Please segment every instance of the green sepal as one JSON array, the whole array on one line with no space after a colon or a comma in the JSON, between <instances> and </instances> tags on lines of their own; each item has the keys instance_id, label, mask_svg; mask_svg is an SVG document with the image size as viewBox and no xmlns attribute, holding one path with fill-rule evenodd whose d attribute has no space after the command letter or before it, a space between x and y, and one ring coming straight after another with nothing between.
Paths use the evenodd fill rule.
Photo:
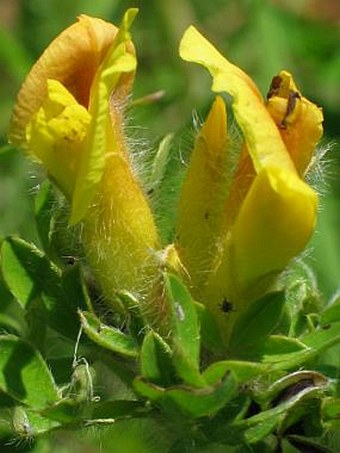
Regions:
<instances>
[{"instance_id":1,"label":"green sepal","mask_svg":"<svg viewBox=\"0 0 340 453\"><path fill-rule=\"evenodd\" d=\"M134 338L122 332L118 329L114 327L110 327L104 324L92 313L79 310L80 321L83 328L88 337L99 346L103 348L128 357L137 357L139 353L138 345Z\"/></svg>"},{"instance_id":2,"label":"green sepal","mask_svg":"<svg viewBox=\"0 0 340 453\"><path fill-rule=\"evenodd\" d=\"M39 435L43 434L59 427L60 427L60 423L57 422L45 417L38 413L29 409L18 406L13 409L13 416L12 423L15 434L24 441L30 442Z\"/></svg>"},{"instance_id":3,"label":"green sepal","mask_svg":"<svg viewBox=\"0 0 340 453\"><path fill-rule=\"evenodd\" d=\"M266 338L268 337L280 320L285 299L285 294L282 290L277 292L269 293L260 299L251 304L249 308L238 316L233 327L229 345L230 350L233 356L252 359L258 355L258 352Z\"/></svg>"},{"instance_id":4,"label":"green sepal","mask_svg":"<svg viewBox=\"0 0 340 453\"><path fill-rule=\"evenodd\" d=\"M236 422L232 425L244 431L244 437L249 444L254 444L261 441L272 432L279 429L281 434L292 424L309 414L315 408L313 406L315 399L319 399L323 396L323 392L317 387L309 387L299 392L288 399L271 408L244 420ZM293 414L296 413L297 417Z\"/></svg>"},{"instance_id":5,"label":"green sepal","mask_svg":"<svg viewBox=\"0 0 340 453\"><path fill-rule=\"evenodd\" d=\"M136 340L141 344L145 330L145 325L141 308L141 303L137 298L127 291L117 291L117 296L118 302L122 312L124 314L129 331Z\"/></svg>"},{"instance_id":6,"label":"green sepal","mask_svg":"<svg viewBox=\"0 0 340 453\"><path fill-rule=\"evenodd\" d=\"M326 377L320 373L312 370L303 370L301 371L297 371L284 376L276 381L257 395L263 405L277 405L281 402L283 402L293 397L304 389L313 388L326 388L328 381Z\"/></svg>"},{"instance_id":7,"label":"green sepal","mask_svg":"<svg viewBox=\"0 0 340 453\"><path fill-rule=\"evenodd\" d=\"M203 387L205 383L199 372L200 348L200 331L197 314L194 301L189 292L179 278L172 274L166 272L165 277L166 288L171 314L171 330L172 334L171 347L173 351L173 363L179 376L182 378L185 383L198 387Z\"/></svg>"},{"instance_id":8,"label":"green sepal","mask_svg":"<svg viewBox=\"0 0 340 453\"><path fill-rule=\"evenodd\" d=\"M148 185L149 189L148 190L153 192L158 189L166 174L167 169L170 158L170 154L173 137L173 134L168 134L163 138L159 144L157 151L152 162L151 169L151 173L149 177Z\"/></svg>"},{"instance_id":9,"label":"green sepal","mask_svg":"<svg viewBox=\"0 0 340 453\"><path fill-rule=\"evenodd\" d=\"M156 404L161 406L165 412L173 414L179 412L187 416L194 418L198 418L206 416L210 417L214 415L226 405L235 395L237 391L237 384L231 373L227 373L223 378L212 386L207 386L204 388L196 388L185 386L176 386L165 389L160 387L141 378L135 379L134 384L136 391Z\"/></svg>"},{"instance_id":10,"label":"green sepal","mask_svg":"<svg viewBox=\"0 0 340 453\"><path fill-rule=\"evenodd\" d=\"M282 453L301 453L302 451L306 452L321 453L334 453L334 450L329 448L315 440L308 437L303 436L294 434L290 435L287 435L285 439L284 438L282 444L283 446ZM288 442L289 440L289 445L293 447L290 449L284 449L284 441Z\"/></svg>"},{"instance_id":11,"label":"green sepal","mask_svg":"<svg viewBox=\"0 0 340 453\"><path fill-rule=\"evenodd\" d=\"M16 400L36 410L42 409L51 404L59 400L59 395L52 376L47 365L39 353L31 347L28 343L17 337L10 335L4 335L0 337L0 390Z\"/></svg>"},{"instance_id":12,"label":"green sepal","mask_svg":"<svg viewBox=\"0 0 340 453\"><path fill-rule=\"evenodd\" d=\"M318 437L322 435L321 417L320 410L321 401L324 396L323 390L316 388L310 388L301 393L295 403L287 408L284 415L280 421L277 428L278 435L282 436L290 427L296 425L297 423L301 423L303 432L308 436L314 437L312 436Z\"/></svg>"},{"instance_id":13,"label":"green sepal","mask_svg":"<svg viewBox=\"0 0 340 453\"><path fill-rule=\"evenodd\" d=\"M154 383L165 387L174 383L175 377L175 371L172 362L172 352L169 346L162 338L162 337L152 330L151 329L145 337L142 345L140 358L141 374L145 379Z\"/></svg>"}]
</instances>

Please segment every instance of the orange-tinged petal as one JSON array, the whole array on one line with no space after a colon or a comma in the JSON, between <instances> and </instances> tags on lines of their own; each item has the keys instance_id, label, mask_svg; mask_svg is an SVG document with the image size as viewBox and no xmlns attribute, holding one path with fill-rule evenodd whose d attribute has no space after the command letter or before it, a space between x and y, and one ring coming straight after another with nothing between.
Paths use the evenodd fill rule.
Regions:
<instances>
[{"instance_id":1,"label":"orange-tinged petal","mask_svg":"<svg viewBox=\"0 0 340 453\"><path fill-rule=\"evenodd\" d=\"M83 15L79 17L78 22L72 25L60 34L45 51L33 67L26 79L18 95L11 122L9 137L11 142L27 150L26 137L26 127L32 115L38 110L47 94L47 79L59 80L70 92L80 104L88 108L91 84L98 68L102 62L117 33L117 28L113 25L102 20Z\"/></svg>"},{"instance_id":2,"label":"orange-tinged petal","mask_svg":"<svg viewBox=\"0 0 340 453\"><path fill-rule=\"evenodd\" d=\"M225 105L221 97L217 97L213 104L207 119L198 135L189 165L187 174L181 191L176 238L176 247L182 262L190 277L190 284L194 290L200 288L207 278L207 273L210 269L211 263L215 256L219 238L224 230L226 212L225 214L224 205L230 179L228 175L230 156L228 152L227 121Z\"/></svg>"},{"instance_id":3,"label":"orange-tinged petal","mask_svg":"<svg viewBox=\"0 0 340 453\"><path fill-rule=\"evenodd\" d=\"M241 129L255 168L256 172L268 166L274 166L295 172L295 168L283 142L277 127L267 110L256 87L249 77L242 71L223 57L192 25L185 33L180 44L180 54L183 59L201 64L208 69L213 78L212 90L216 92L226 92L233 96L233 111L237 122Z\"/></svg>"},{"instance_id":4,"label":"orange-tinged petal","mask_svg":"<svg viewBox=\"0 0 340 453\"><path fill-rule=\"evenodd\" d=\"M321 109L301 95L294 82L290 73L283 71L274 78L268 95L267 108L270 114L279 128L283 140L299 174L303 176L312 159L316 146L322 135L323 131L322 125L323 117Z\"/></svg>"}]
</instances>

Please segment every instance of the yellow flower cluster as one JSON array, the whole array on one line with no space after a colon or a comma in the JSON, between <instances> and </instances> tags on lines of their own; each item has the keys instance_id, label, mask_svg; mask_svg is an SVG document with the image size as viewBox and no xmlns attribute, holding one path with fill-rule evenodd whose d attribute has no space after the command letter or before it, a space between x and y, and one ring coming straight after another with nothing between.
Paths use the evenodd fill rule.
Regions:
<instances>
[{"instance_id":1,"label":"yellow flower cluster","mask_svg":"<svg viewBox=\"0 0 340 453\"><path fill-rule=\"evenodd\" d=\"M230 187L226 187L226 176L231 155L228 139L225 105L221 98L217 98L197 139L191 162L181 195L177 245L180 257L192 280L192 285L195 296L206 304L223 325L226 321L229 327L243 308L266 290L290 261L304 249L315 227L317 208L317 194L303 179L318 142L322 135L322 111L301 95L295 85L291 75L285 71L274 77L265 103L253 81L239 68L228 61L193 27L189 27L181 41L180 54L183 59L203 65L211 74L213 80L212 91L225 92L232 96L232 107L235 118L244 138L244 146ZM217 314L224 300L234 308L227 321Z\"/></svg>"},{"instance_id":2,"label":"yellow flower cluster","mask_svg":"<svg viewBox=\"0 0 340 453\"><path fill-rule=\"evenodd\" d=\"M194 297L205 304L219 320L222 329L229 331L238 311L265 291L290 260L304 249L314 229L317 209L317 194L303 179L322 131L322 114L320 109L303 97L296 87L290 74L284 71L274 78L265 103L251 79L240 69L229 62L193 27L189 27L180 43L180 54L183 59L201 64L210 72L213 80L212 91L231 94L233 113L244 140L239 159L231 179L231 147L227 127L226 107L222 97L217 96L205 123L198 135L180 197L175 244L170 248L173 262L186 279ZM156 313L164 310L161 270L163 265L157 257L161 248L155 222L146 197L132 168L123 125L124 106L131 89L137 62L129 30L137 10L131 9L126 12L119 29L99 19L83 16L53 41L31 70L18 96L11 123L10 140L43 165L51 178L68 199L71 207L70 223L82 222L84 248L106 298L114 302L118 290L126 290L136 294ZM221 304L226 301L233 309L230 317L221 316Z\"/></svg>"}]
</instances>

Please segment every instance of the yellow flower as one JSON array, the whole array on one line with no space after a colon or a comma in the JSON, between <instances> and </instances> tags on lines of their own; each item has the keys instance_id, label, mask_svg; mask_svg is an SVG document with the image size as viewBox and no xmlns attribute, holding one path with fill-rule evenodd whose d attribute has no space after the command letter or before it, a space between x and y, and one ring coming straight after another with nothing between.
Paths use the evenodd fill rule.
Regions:
<instances>
[{"instance_id":1,"label":"yellow flower","mask_svg":"<svg viewBox=\"0 0 340 453\"><path fill-rule=\"evenodd\" d=\"M130 9L125 14L120 28L99 19L84 16L60 34L45 51L33 67L19 93L13 114L10 131L10 140L43 165L51 178L69 200L71 208L70 223L83 222L82 241L94 273L106 297L114 303L117 290L125 290L135 293L148 304L157 292L152 282L160 280L155 251L159 248L158 236L150 208L132 168L123 128L123 110L133 82L136 65L135 51L128 30L138 10Z\"/></svg>"},{"instance_id":2,"label":"yellow flower","mask_svg":"<svg viewBox=\"0 0 340 453\"><path fill-rule=\"evenodd\" d=\"M189 276L189 283L195 296L204 303L217 318L227 339L237 315L252 301L266 291L290 260L304 249L315 227L317 207L317 193L302 180L322 132L322 114L320 109L303 97L297 89L290 74L284 71L274 78L268 96L266 105L253 81L239 68L229 62L193 27L189 27L182 39L180 46L180 55L185 60L201 64L209 71L213 79L212 90L216 92L225 92L232 96L232 107L234 116L243 136L244 143L236 169L231 168L233 153L227 131L225 107L221 98L217 97L197 139L181 195L176 244L179 255ZM227 300L232 310L227 316L221 316L221 308Z\"/></svg>"}]
</instances>

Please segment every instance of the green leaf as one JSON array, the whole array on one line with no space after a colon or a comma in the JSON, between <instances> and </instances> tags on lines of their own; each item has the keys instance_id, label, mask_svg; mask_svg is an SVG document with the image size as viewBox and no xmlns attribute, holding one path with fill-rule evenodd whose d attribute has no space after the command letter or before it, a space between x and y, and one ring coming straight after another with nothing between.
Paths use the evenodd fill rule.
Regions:
<instances>
[{"instance_id":1,"label":"green leaf","mask_svg":"<svg viewBox=\"0 0 340 453\"><path fill-rule=\"evenodd\" d=\"M2 245L2 270L4 279L14 297L15 297L24 309L29 309L32 302L37 298L42 297L47 313L47 321L50 327L62 334L73 339L76 337L79 329L79 322L76 311L78 305L83 305L83 295L78 284L78 277L75 276L77 270L73 270L72 286L77 287L77 291L71 291L70 286L65 283L67 279L67 271L63 276L60 270L46 257L46 255L34 246L17 237L10 237L5 240Z\"/></svg>"},{"instance_id":2,"label":"green leaf","mask_svg":"<svg viewBox=\"0 0 340 453\"><path fill-rule=\"evenodd\" d=\"M58 393L52 377L46 364L38 352L33 349L28 343L12 335L0 336L0 390L17 400L35 409L42 409L54 402L58 400Z\"/></svg>"},{"instance_id":3,"label":"green leaf","mask_svg":"<svg viewBox=\"0 0 340 453\"><path fill-rule=\"evenodd\" d=\"M158 402L161 399L165 392L165 389L152 383L148 381L142 377L138 377L133 381L133 385L136 391L137 392L144 397L154 402Z\"/></svg>"},{"instance_id":4,"label":"green leaf","mask_svg":"<svg viewBox=\"0 0 340 453\"><path fill-rule=\"evenodd\" d=\"M229 373L213 386L197 389L176 387L166 391L166 401L163 403L166 408L169 400L175 404L182 411L195 418L207 416L211 417L221 409L236 395L237 385L231 373Z\"/></svg>"},{"instance_id":5,"label":"green leaf","mask_svg":"<svg viewBox=\"0 0 340 453\"><path fill-rule=\"evenodd\" d=\"M337 422L339 427L340 423L340 398L328 397L323 400L322 405L322 416L323 420L325 423L332 422Z\"/></svg>"},{"instance_id":6,"label":"green leaf","mask_svg":"<svg viewBox=\"0 0 340 453\"><path fill-rule=\"evenodd\" d=\"M321 321L322 324L326 324L334 322L340 322L340 295L337 295L339 296L333 299L326 307L322 314Z\"/></svg>"},{"instance_id":7,"label":"green leaf","mask_svg":"<svg viewBox=\"0 0 340 453\"><path fill-rule=\"evenodd\" d=\"M208 349L214 351L223 351L223 339L221 338L220 331L215 320L215 319L203 304L195 302L195 306L198 316L200 327L201 340L203 345Z\"/></svg>"},{"instance_id":8,"label":"green leaf","mask_svg":"<svg viewBox=\"0 0 340 453\"><path fill-rule=\"evenodd\" d=\"M276 355L293 353L301 351L306 350L306 346L302 342L297 339L280 335L270 335L266 340L263 346L262 351L263 355L268 355L272 356Z\"/></svg>"},{"instance_id":9,"label":"green leaf","mask_svg":"<svg viewBox=\"0 0 340 453\"><path fill-rule=\"evenodd\" d=\"M271 333L280 319L285 298L285 293L281 291L280 292L270 293L255 302L248 308L244 314L240 314L236 320L233 328L230 343L230 348L234 355L245 357L252 357L257 355L257 346L261 344Z\"/></svg>"},{"instance_id":10,"label":"green leaf","mask_svg":"<svg viewBox=\"0 0 340 453\"><path fill-rule=\"evenodd\" d=\"M72 312L73 318L76 316L77 309L79 308L83 309L88 308L89 304L90 304L85 281L83 276L82 269L78 264L74 264L69 266L63 271L61 279L61 284L62 292L61 297L65 303L68 303ZM78 329L78 322L75 323Z\"/></svg>"},{"instance_id":11,"label":"green leaf","mask_svg":"<svg viewBox=\"0 0 340 453\"><path fill-rule=\"evenodd\" d=\"M335 322L333 323L324 325L312 332L304 335L300 337L301 342L311 349L315 351L316 355L320 353L324 350L340 342L340 322Z\"/></svg>"},{"instance_id":12,"label":"green leaf","mask_svg":"<svg viewBox=\"0 0 340 453\"><path fill-rule=\"evenodd\" d=\"M84 406L84 402L80 401L75 398L67 397L59 401L54 405L48 408L41 413L43 417L48 419L53 420L62 424L73 423L79 420L81 416Z\"/></svg>"},{"instance_id":13,"label":"green leaf","mask_svg":"<svg viewBox=\"0 0 340 453\"><path fill-rule=\"evenodd\" d=\"M128 418L135 417L133 418L144 416L148 411L143 402L132 400L116 400L112 401L105 401L101 403L93 403L93 409L91 415L92 418L100 419L113 418Z\"/></svg>"},{"instance_id":14,"label":"green leaf","mask_svg":"<svg viewBox=\"0 0 340 453\"><path fill-rule=\"evenodd\" d=\"M19 322L15 319L9 315L7 314L0 313L0 330L3 331L15 334L20 334L21 330L21 326Z\"/></svg>"},{"instance_id":15,"label":"green leaf","mask_svg":"<svg viewBox=\"0 0 340 453\"><path fill-rule=\"evenodd\" d=\"M38 233L43 247L45 251L48 251L50 247L51 235L51 226L53 219L53 208L55 201L54 191L52 185L49 181L45 181L42 185L35 199L35 214L37 226Z\"/></svg>"},{"instance_id":16,"label":"green leaf","mask_svg":"<svg viewBox=\"0 0 340 453\"><path fill-rule=\"evenodd\" d=\"M270 364L272 370L289 370L300 366L304 363L317 355L316 351L307 347L306 345L297 339L278 335L274 335L269 337L268 337L261 350L262 359L262 363L266 364Z\"/></svg>"},{"instance_id":17,"label":"green leaf","mask_svg":"<svg viewBox=\"0 0 340 453\"><path fill-rule=\"evenodd\" d=\"M134 384L136 391L163 408L167 412L172 414L179 412L187 416L194 418L198 418L206 416L212 416L225 406L235 395L237 390L237 384L231 373L227 373L224 377L212 386L207 386L204 388L196 388L184 386L176 386L165 389L146 381L142 378L135 379Z\"/></svg>"},{"instance_id":18,"label":"green leaf","mask_svg":"<svg viewBox=\"0 0 340 453\"><path fill-rule=\"evenodd\" d=\"M148 380L158 385L167 386L174 382L175 377L174 368L172 362L172 353L170 348L164 340L154 331L150 330L144 339L142 346L140 358L141 374Z\"/></svg>"},{"instance_id":19,"label":"green leaf","mask_svg":"<svg viewBox=\"0 0 340 453\"><path fill-rule=\"evenodd\" d=\"M44 280L49 280L52 275L52 286L59 277L55 277L56 269L52 270L50 264L42 252L37 249L33 244L29 244L17 237L10 237L3 241L1 250L2 258L2 271L4 279L11 292L24 309L33 298L38 296L40 292L40 287Z\"/></svg>"},{"instance_id":20,"label":"green leaf","mask_svg":"<svg viewBox=\"0 0 340 453\"><path fill-rule=\"evenodd\" d=\"M204 381L199 372L200 346L200 335L198 318L194 302L188 290L176 276L169 273L165 275L167 295L170 303L171 315L172 348L173 350L173 362L179 376L187 383L191 385L200 387L205 385Z\"/></svg>"},{"instance_id":21,"label":"green leaf","mask_svg":"<svg viewBox=\"0 0 340 453\"><path fill-rule=\"evenodd\" d=\"M233 375L237 383L243 383L252 379L263 376L265 374L269 372L269 367L260 363L252 362L240 361L226 360L224 361L216 362L211 365L204 371L203 376L208 384L212 385L222 378L227 372L232 372Z\"/></svg>"},{"instance_id":22,"label":"green leaf","mask_svg":"<svg viewBox=\"0 0 340 453\"><path fill-rule=\"evenodd\" d=\"M92 313L79 311L79 313L81 324L85 332L91 340L101 347L120 354L130 357L137 357L139 353L138 344L132 337L122 333L119 329L105 325Z\"/></svg>"}]
</instances>

